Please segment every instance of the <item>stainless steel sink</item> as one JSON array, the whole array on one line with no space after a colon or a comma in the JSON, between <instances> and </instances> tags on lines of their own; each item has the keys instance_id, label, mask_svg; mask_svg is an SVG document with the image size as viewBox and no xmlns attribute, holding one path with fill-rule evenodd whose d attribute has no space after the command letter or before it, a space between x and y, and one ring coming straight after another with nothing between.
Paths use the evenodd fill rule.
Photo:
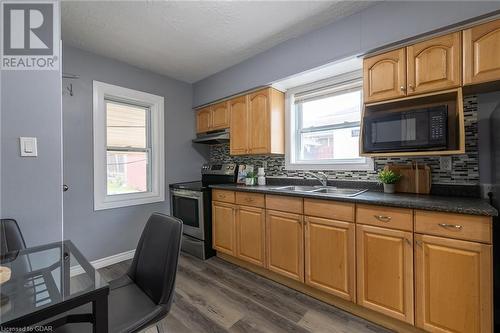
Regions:
<instances>
[{"instance_id":1,"label":"stainless steel sink","mask_svg":"<svg viewBox=\"0 0 500 333\"><path fill-rule=\"evenodd\" d=\"M301 192L310 192L315 190L319 188L316 186L303 186L297 185L295 186L285 186L274 188L277 190L283 190Z\"/></svg>"},{"instance_id":2,"label":"stainless steel sink","mask_svg":"<svg viewBox=\"0 0 500 333\"><path fill-rule=\"evenodd\" d=\"M316 193L323 193L332 195L341 196L353 197L358 195L367 191L366 189L353 189L345 188L327 187L324 187L320 188L316 188L316 189L311 191L311 192Z\"/></svg>"}]
</instances>

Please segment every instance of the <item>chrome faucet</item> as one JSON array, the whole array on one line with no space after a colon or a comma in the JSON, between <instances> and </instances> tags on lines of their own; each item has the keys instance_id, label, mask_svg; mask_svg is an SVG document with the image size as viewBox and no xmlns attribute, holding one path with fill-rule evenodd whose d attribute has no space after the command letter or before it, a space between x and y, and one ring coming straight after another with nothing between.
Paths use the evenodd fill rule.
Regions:
<instances>
[{"instance_id":1,"label":"chrome faucet","mask_svg":"<svg viewBox=\"0 0 500 333\"><path fill-rule=\"evenodd\" d=\"M306 174L310 175L319 180L322 185L323 186L327 186L327 183L328 177L325 173L321 172L314 173L310 172L306 172Z\"/></svg>"}]
</instances>

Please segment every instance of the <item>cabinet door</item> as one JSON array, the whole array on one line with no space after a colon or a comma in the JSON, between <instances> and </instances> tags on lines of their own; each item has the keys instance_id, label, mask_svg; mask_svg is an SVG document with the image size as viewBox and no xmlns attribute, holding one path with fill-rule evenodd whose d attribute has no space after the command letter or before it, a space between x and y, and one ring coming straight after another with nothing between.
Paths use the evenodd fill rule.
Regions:
<instances>
[{"instance_id":1,"label":"cabinet door","mask_svg":"<svg viewBox=\"0 0 500 333\"><path fill-rule=\"evenodd\" d=\"M230 119L230 155L245 155L248 151L248 111L247 96L242 96L233 99L229 101Z\"/></svg>"},{"instance_id":2,"label":"cabinet door","mask_svg":"<svg viewBox=\"0 0 500 333\"><path fill-rule=\"evenodd\" d=\"M205 132L210 131L211 127L212 116L212 112L211 107L208 107L197 111L196 116L196 123L197 127L196 129L197 133L201 133Z\"/></svg>"},{"instance_id":3,"label":"cabinet door","mask_svg":"<svg viewBox=\"0 0 500 333\"><path fill-rule=\"evenodd\" d=\"M364 59L363 64L363 71L364 99L365 103L378 101L406 96L406 53L404 48L399 49Z\"/></svg>"},{"instance_id":4,"label":"cabinet door","mask_svg":"<svg viewBox=\"0 0 500 333\"><path fill-rule=\"evenodd\" d=\"M304 282L304 264L302 215L280 212L271 210L267 210L266 219L266 231L267 251L268 269L275 272L283 275L292 279Z\"/></svg>"},{"instance_id":5,"label":"cabinet door","mask_svg":"<svg viewBox=\"0 0 500 333\"><path fill-rule=\"evenodd\" d=\"M413 311L414 307L413 298L413 233L363 225L357 225L357 303L368 308L409 323L413 325Z\"/></svg>"},{"instance_id":6,"label":"cabinet door","mask_svg":"<svg viewBox=\"0 0 500 333\"><path fill-rule=\"evenodd\" d=\"M409 95L457 87L461 85L461 32L456 32L451 34L424 41L407 47L407 94Z\"/></svg>"},{"instance_id":7,"label":"cabinet door","mask_svg":"<svg viewBox=\"0 0 500 333\"><path fill-rule=\"evenodd\" d=\"M252 154L264 154L270 152L270 141L269 137L270 127L269 113L270 105L270 89L264 89L249 95L249 108L248 106L249 114L249 152Z\"/></svg>"},{"instance_id":8,"label":"cabinet door","mask_svg":"<svg viewBox=\"0 0 500 333\"><path fill-rule=\"evenodd\" d=\"M491 22L476 26L463 31L464 77L464 84L472 84L500 80L500 20L496 20Z\"/></svg>"},{"instance_id":9,"label":"cabinet door","mask_svg":"<svg viewBox=\"0 0 500 333\"><path fill-rule=\"evenodd\" d=\"M236 216L237 255L239 258L260 266L265 266L265 210L261 208L243 206L239 206Z\"/></svg>"},{"instance_id":10,"label":"cabinet door","mask_svg":"<svg viewBox=\"0 0 500 333\"><path fill-rule=\"evenodd\" d=\"M483 244L424 235L416 234L415 256L416 310L416 325L421 328L430 332L454 332L481 333L492 332L492 271L491 246Z\"/></svg>"},{"instance_id":11,"label":"cabinet door","mask_svg":"<svg viewBox=\"0 0 500 333\"><path fill-rule=\"evenodd\" d=\"M312 217L305 217L305 280L306 284L350 301L354 301L355 297L355 227L353 223L337 221L328 219Z\"/></svg>"},{"instance_id":12,"label":"cabinet door","mask_svg":"<svg viewBox=\"0 0 500 333\"><path fill-rule=\"evenodd\" d=\"M229 115L228 102L222 102L217 104L213 105L212 110L212 129L214 130L228 128L229 126L229 119L230 119Z\"/></svg>"},{"instance_id":13,"label":"cabinet door","mask_svg":"<svg viewBox=\"0 0 500 333\"><path fill-rule=\"evenodd\" d=\"M212 226L213 248L217 251L232 255L234 255L236 247L235 234L235 206L231 204L219 202L212 202Z\"/></svg>"}]
</instances>

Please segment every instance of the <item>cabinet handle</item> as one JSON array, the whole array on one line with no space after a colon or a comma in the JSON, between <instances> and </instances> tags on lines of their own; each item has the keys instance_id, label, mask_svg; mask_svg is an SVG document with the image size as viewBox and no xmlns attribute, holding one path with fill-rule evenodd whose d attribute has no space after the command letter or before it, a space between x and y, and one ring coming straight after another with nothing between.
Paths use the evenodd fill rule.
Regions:
<instances>
[{"instance_id":1,"label":"cabinet handle","mask_svg":"<svg viewBox=\"0 0 500 333\"><path fill-rule=\"evenodd\" d=\"M392 217L388 216L378 215L374 215L374 217L378 220L382 222L387 223L391 221Z\"/></svg>"},{"instance_id":2,"label":"cabinet handle","mask_svg":"<svg viewBox=\"0 0 500 333\"><path fill-rule=\"evenodd\" d=\"M402 85L401 87L400 85L400 90L402 91L406 91L406 88Z\"/></svg>"},{"instance_id":3,"label":"cabinet handle","mask_svg":"<svg viewBox=\"0 0 500 333\"><path fill-rule=\"evenodd\" d=\"M438 225L444 228L449 229L461 230L464 227L461 225L449 224L443 223L439 223Z\"/></svg>"},{"instance_id":4,"label":"cabinet handle","mask_svg":"<svg viewBox=\"0 0 500 333\"><path fill-rule=\"evenodd\" d=\"M408 87L409 85L410 90L412 90L413 92L414 88L413 84L409 84Z\"/></svg>"},{"instance_id":5,"label":"cabinet handle","mask_svg":"<svg viewBox=\"0 0 500 333\"><path fill-rule=\"evenodd\" d=\"M405 238L405 240L408 244L409 245L410 245L411 247L412 243L409 239Z\"/></svg>"},{"instance_id":6,"label":"cabinet handle","mask_svg":"<svg viewBox=\"0 0 500 333\"><path fill-rule=\"evenodd\" d=\"M415 240L416 246L417 244L420 248L422 246L422 242L418 240Z\"/></svg>"}]
</instances>

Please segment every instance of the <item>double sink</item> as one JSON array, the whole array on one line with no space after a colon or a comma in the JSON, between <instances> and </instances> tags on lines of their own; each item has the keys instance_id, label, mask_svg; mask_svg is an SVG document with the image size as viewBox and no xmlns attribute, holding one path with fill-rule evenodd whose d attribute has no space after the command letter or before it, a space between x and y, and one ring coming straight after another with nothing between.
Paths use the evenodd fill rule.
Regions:
<instances>
[{"instance_id":1,"label":"double sink","mask_svg":"<svg viewBox=\"0 0 500 333\"><path fill-rule=\"evenodd\" d=\"M331 186L282 186L274 189L277 190L297 192L308 193L328 194L333 196L337 196L352 197L356 196L367 191L366 189L361 189L339 188Z\"/></svg>"}]
</instances>

